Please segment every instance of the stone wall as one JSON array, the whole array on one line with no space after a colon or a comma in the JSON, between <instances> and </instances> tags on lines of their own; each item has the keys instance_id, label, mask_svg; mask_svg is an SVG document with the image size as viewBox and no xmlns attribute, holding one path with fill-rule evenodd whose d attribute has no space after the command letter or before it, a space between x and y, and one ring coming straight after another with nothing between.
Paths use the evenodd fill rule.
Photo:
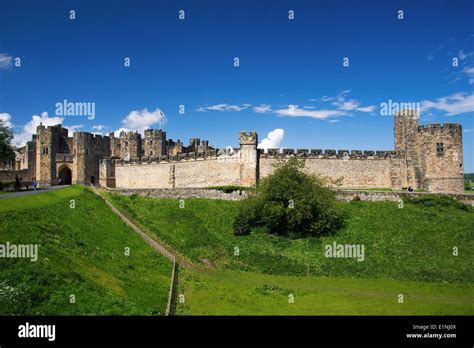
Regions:
<instances>
[{"instance_id":1,"label":"stone wall","mask_svg":"<svg viewBox=\"0 0 474 348\"><path fill-rule=\"evenodd\" d=\"M157 198L169 198L178 199L197 198L216 199L238 201L247 197L246 191L235 191L231 193L226 193L220 190L200 188L158 189L109 189L108 190L113 193L117 193L129 196L135 194L146 197Z\"/></svg>"},{"instance_id":2,"label":"stone wall","mask_svg":"<svg viewBox=\"0 0 474 348\"><path fill-rule=\"evenodd\" d=\"M388 191L374 191L352 190L337 190L337 199L343 201L351 201L357 196L363 201L390 201L399 202L402 194L408 194L407 192L396 191L392 192ZM450 197L451 197L460 201L467 205L474 206L474 194L463 194L451 193L449 194L443 194ZM432 195L437 193L427 192L412 192L408 195L413 196L419 196Z\"/></svg>"},{"instance_id":3,"label":"stone wall","mask_svg":"<svg viewBox=\"0 0 474 348\"><path fill-rule=\"evenodd\" d=\"M341 186L347 188L391 188L395 186L393 181L399 176L399 173L394 173L395 168L394 163L399 164L400 159L395 158L359 159L349 158L345 159L329 158L306 158L305 163L305 172L312 174L318 174L328 178L333 181L340 179ZM260 158L259 173L260 180L272 173L274 169L274 165L280 160L286 160L289 158L283 157L265 157Z\"/></svg>"},{"instance_id":4,"label":"stone wall","mask_svg":"<svg viewBox=\"0 0 474 348\"><path fill-rule=\"evenodd\" d=\"M225 155L206 158L201 157L174 161L123 163L115 163L115 183L117 188L190 188L230 185L242 185L240 174L241 166L245 166L245 161L241 161L240 152L237 152L231 155Z\"/></svg>"},{"instance_id":5,"label":"stone wall","mask_svg":"<svg viewBox=\"0 0 474 348\"><path fill-rule=\"evenodd\" d=\"M24 181L31 181L29 177L28 176L28 172L25 168L24 170L0 170L0 181L15 181L15 179L16 175Z\"/></svg>"},{"instance_id":6,"label":"stone wall","mask_svg":"<svg viewBox=\"0 0 474 348\"><path fill-rule=\"evenodd\" d=\"M129 196L134 194L146 197L155 198L167 198L178 199L197 198L216 199L236 201L247 198L248 194L245 190L228 193L219 190L200 188L186 188L164 189L115 189L107 188L111 192ZM382 191L346 190L336 189L336 196L339 201L351 201L358 197L362 201L380 202L385 201L399 202L402 194L407 194L407 192L401 191ZM460 201L467 205L474 206L474 194L447 194L447 195ZM434 193L424 192L410 192L410 196L418 196L431 195Z\"/></svg>"}]
</instances>

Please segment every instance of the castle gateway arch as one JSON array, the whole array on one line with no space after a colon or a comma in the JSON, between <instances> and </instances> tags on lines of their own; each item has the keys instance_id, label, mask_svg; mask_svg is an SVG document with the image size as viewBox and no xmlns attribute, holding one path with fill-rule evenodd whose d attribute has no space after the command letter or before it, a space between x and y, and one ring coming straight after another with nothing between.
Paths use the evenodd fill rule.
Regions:
<instances>
[{"instance_id":1,"label":"castle gateway arch","mask_svg":"<svg viewBox=\"0 0 474 348\"><path fill-rule=\"evenodd\" d=\"M70 167L66 164L62 164L58 169L58 184L63 185L71 185L72 183L72 171Z\"/></svg>"}]
</instances>

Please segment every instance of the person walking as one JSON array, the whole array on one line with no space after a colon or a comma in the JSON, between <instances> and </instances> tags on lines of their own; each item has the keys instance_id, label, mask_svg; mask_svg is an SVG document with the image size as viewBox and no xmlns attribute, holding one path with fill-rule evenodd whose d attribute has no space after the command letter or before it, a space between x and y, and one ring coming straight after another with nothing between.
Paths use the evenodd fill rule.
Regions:
<instances>
[{"instance_id":1,"label":"person walking","mask_svg":"<svg viewBox=\"0 0 474 348\"><path fill-rule=\"evenodd\" d=\"M19 178L18 175L15 175L15 183L14 188L15 186L15 191L19 191L21 188L21 183Z\"/></svg>"},{"instance_id":2,"label":"person walking","mask_svg":"<svg viewBox=\"0 0 474 348\"><path fill-rule=\"evenodd\" d=\"M37 182L35 177L33 184L34 190L35 192L37 189Z\"/></svg>"}]
</instances>

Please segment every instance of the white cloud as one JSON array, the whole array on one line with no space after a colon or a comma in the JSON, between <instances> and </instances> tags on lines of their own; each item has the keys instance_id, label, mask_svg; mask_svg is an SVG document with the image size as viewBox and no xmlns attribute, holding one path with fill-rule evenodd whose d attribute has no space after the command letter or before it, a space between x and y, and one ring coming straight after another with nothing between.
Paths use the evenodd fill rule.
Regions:
<instances>
[{"instance_id":1,"label":"white cloud","mask_svg":"<svg viewBox=\"0 0 474 348\"><path fill-rule=\"evenodd\" d=\"M325 119L331 117L337 117L341 116L346 115L345 111L333 109L310 110L301 108L297 105L291 105L285 109L273 110L277 115L285 117L309 117L317 119Z\"/></svg>"},{"instance_id":2,"label":"white cloud","mask_svg":"<svg viewBox=\"0 0 474 348\"><path fill-rule=\"evenodd\" d=\"M266 138L264 138L258 146L258 148L263 149L266 151L270 148L279 148L283 140L284 136L285 133L283 129L276 129L270 132L269 132Z\"/></svg>"},{"instance_id":3,"label":"white cloud","mask_svg":"<svg viewBox=\"0 0 474 348\"><path fill-rule=\"evenodd\" d=\"M238 105L233 105L222 103L223 104L218 104L209 106L199 107L196 111L202 112L213 111L241 111L247 109L252 105L248 104Z\"/></svg>"},{"instance_id":4,"label":"white cloud","mask_svg":"<svg viewBox=\"0 0 474 348\"><path fill-rule=\"evenodd\" d=\"M474 66L472 67L467 67L463 68L463 72L468 76L469 80L469 84L473 84L474 82Z\"/></svg>"},{"instance_id":5,"label":"white cloud","mask_svg":"<svg viewBox=\"0 0 474 348\"><path fill-rule=\"evenodd\" d=\"M99 132L109 127L102 125L98 124L100 125L93 125L91 128L94 130Z\"/></svg>"},{"instance_id":6,"label":"white cloud","mask_svg":"<svg viewBox=\"0 0 474 348\"><path fill-rule=\"evenodd\" d=\"M460 50L458 54L458 56L461 61L474 55L474 52L467 53L467 54L462 50Z\"/></svg>"},{"instance_id":7,"label":"white cloud","mask_svg":"<svg viewBox=\"0 0 474 348\"><path fill-rule=\"evenodd\" d=\"M41 123L45 126L51 126L63 123L64 117L49 117L47 112L43 112L39 115L33 115L31 120L23 126L21 133L15 133L12 143L16 146L20 147L25 145L27 141L30 141L33 134L36 134L36 129Z\"/></svg>"},{"instance_id":8,"label":"white cloud","mask_svg":"<svg viewBox=\"0 0 474 348\"><path fill-rule=\"evenodd\" d=\"M0 113L0 120L3 124L3 126L10 128L12 128L13 124L11 122L11 115L7 113Z\"/></svg>"},{"instance_id":9,"label":"white cloud","mask_svg":"<svg viewBox=\"0 0 474 348\"><path fill-rule=\"evenodd\" d=\"M152 112L148 111L146 108L140 111L134 111L130 112L126 118L122 120L122 124L124 129L130 129L138 131L142 133L145 130L150 128L154 125L160 125L164 122L166 122L166 118L164 113L158 108Z\"/></svg>"},{"instance_id":10,"label":"white cloud","mask_svg":"<svg viewBox=\"0 0 474 348\"><path fill-rule=\"evenodd\" d=\"M132 130L128 128L123 128L123 127L115 131L114 132L114 137L118 137L117 138L121 135L120 134L122 131L126 133L130 131L132 131Z\"/></svg>"},{"instance_id":11,"label":"white cloud","mask_svg":"<svg viewBox=\"0 0 474 348\"><path fill-rule=\"evenodd\" d=\"M0 69L7 69L12 67L13 65L13 57L5 53L0 53Z\"/></svg>"},{"instance_id":12,"label":"white cloud","mask_svg":"<svg viewBox=\"0 0 474 348\"><path fill-rule=\"evenodd\" d=\"M470 112L474 112L474 94L460 93L456 93L449 96L439 98L433 101L425 100L421 102L421 111L436 110L445 112L447 116L451 116Z\"/></svg>"},{"instance_id":13,"label":"white cloud","mask_svg":"<svg viewBox=\"0 0 474 348\"><path fill-rule=\"evenodd\" d=\"M335 106L337 110L346 111L371 112L373 112L377 107L373 105L367 106L361 106L360 102L354 99L349 99L347 98L351 91L349 90L344 90L334 97L324 96L320 98L316 98L310 99L310 101L317 102L321 102L325 103L327 102L331 102L331 105ZM305 107L302 109L310 109L310 107Z\"/></svg>"},{"instance_id":14,"label":"white cloud","mask_svg":"<svg viewBox=\"0 0 474 348\"><path fill-rule=\"evenodd\" d=\"M335 97L324 96L320 98L315 98L309 99L309 101L316 102L326 102L335 100Z\"/></svg>"},{"instance_id":15,"label":"white cloud","mask_svg":"<svg viewBox=\"0 0 474 348\"><path fill-rule=\"evenodd\" d=\"M357 109L358 105L359 107L359 102L355 101L357 100L352 100L346 101L342 100L342 101L335 102L332 104L338 106L338 109L343 110L349 111Z\"/></svg>"},{"instance_id":16,"label":"white cloud","mask_svg":"<svg viewBox=\"0 0 474 348\"><path fill-rule=\"evenodd\" d=\"M263 104L256 106L253 109L254 112L257 113L267 113L273 111L271 107L271 105Z\"/></svg>"},{"instance_id":17,"label":"white cloud","mask_svg":"<svg viewBox=\"0 0 474 348\"><path fill-rule=\"evenodd\" d=\"M66 126L64 127L68 129L68 131L69 131L73 133L76 132L81 131L84 127L83 123L78 125Z\"/></svg>"},{"instance_id":18,"label":"white cloud","mask_svg":"<svg viewBox=\"0 0 474 348\"><path fill-rule=\"evenodd\" d=\"M364 112L373 112L376 108L376 106L372 105L371 106L361 107L357 108L357 111Z\"/></svg>"},{"instance_id":19,"label":"white cloud","mask_svg":"<svg viewBox=\"0 0 474 348\"><path fill-rule=\"evenodd\" d=\"M331 104L335 106L340 110L351 111L368 112L372 112L375 110L376 106L371 105L371 106L360 107L360 102L354 99L346 99L346 96L351 92L348 90L344 90L338 97L334 98L337 99Z\"/></svg>"},{"instance_id":20,"label":"white cloud","mask_svg":"<svg viewBox=\"0 0 474 348\"><path fill-rule=\"evenodd\" d=\"M99 124L97 125L93 125L91 128L92 132L91 132L92 134L101 135L108 135L109 132L110 134L111 128L108 126L107 126Z\"/></svg>"}]
</instances>

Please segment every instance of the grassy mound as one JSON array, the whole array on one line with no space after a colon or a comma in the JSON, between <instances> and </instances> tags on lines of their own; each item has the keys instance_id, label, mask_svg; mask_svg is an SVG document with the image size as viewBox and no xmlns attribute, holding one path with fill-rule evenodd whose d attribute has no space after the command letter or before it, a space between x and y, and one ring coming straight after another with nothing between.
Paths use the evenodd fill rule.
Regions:
<instances>
[{"instance_id":1,"label":"grassy mound","mask_svg":"<svg viewBox=\"0 0 474 348\"><path fill-rule=\"evenodd\" d=\"M115 216L101 199L87 189L79 186L74 186L69 188L28 196L0 199L0 243L39 244L37 262L32 262L28 259L8 258L0 258L0 315L18 314L35 315L114 315L131 314L140 315L163 314L166 307L171 271L171 265L167 260L157 254ZM75 209L70 208L71 199L75 200ZM125 248L130 248L130 256L125 256ZM75 303L70 303L71 295L75 295Z\"/></svg>"},{"instance_id":2,"label":"grassy mound","mask_svg":"<svg viewBox=\"0 0 474 348\"><path fill-rule=\"evenodd\" d=\"M239 210L239 202L199 199L186 199L184 208L180 208L179 201L172 199L154 199L135 196L108 195L115 204L154 233L160 239L193 261L206 264L217 269L229 269L262 273L296 276L300 275L399 279L472 284L474 280L474 257L471 251L474 250L474 214L472 209L465 211L452 206L429 206L408 202L400 210L396 202L362 202L340 203L348 217L344 228L332 236L293 239L272 235L256 230L246 236L234 236L232 228L232 223ZM326 258L324 254L325 246L334 242L341 244L363 244L365 248L365 260L361 263L352 258ZM453 257L453 247L458 247L459 255Z\"/></svg>"}]
</instances>

